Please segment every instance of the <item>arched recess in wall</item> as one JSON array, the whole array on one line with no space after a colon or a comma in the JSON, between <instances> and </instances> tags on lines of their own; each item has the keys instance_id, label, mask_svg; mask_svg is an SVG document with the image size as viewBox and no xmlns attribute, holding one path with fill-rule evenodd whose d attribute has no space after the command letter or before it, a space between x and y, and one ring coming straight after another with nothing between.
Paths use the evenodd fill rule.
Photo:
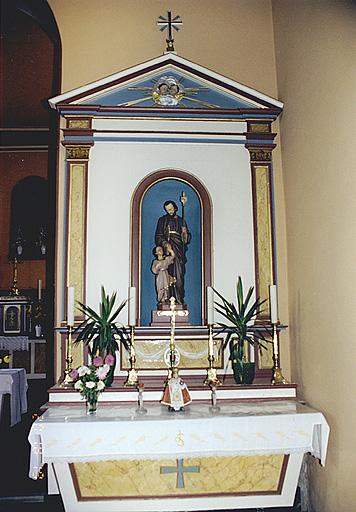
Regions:
<instances>
[{"instance_id":1,"label":"arched recess in wall","mask_svg":"<svg viewBox=\"0 0 356 512\"><path fill-rule=\"evenodd\" d=\"M192 236L186 252L185 301L190 312L190 325L204 325L206 321L206 287L211 285L212 279L212 205L210 196L203 183L190 173L181 170L167 169L161 169L149 175L141 181L134 192L131 204L131 285L136 288L138 309L137 318L138 325L146 326L150 324L152 311L156 309L155 277L151 271L151 264L154 257L152 253L155 243L155 229L159 217L165 214L163 207L165 200L173 200L179 207L178 215L182 214L179 197L184 190L188 199L185 209L185 216L187 224Z\"/></svg>"},{"instance_id":2,"label":"arched recess in wall","mask_svg":"<svg viewBox=\"0 0 356 512\"><path fill-rule=\"evenodd\" d=\"M48 246L49 193L48 181L42 177L34 176L29 176L18 182L12 190L11 199L9 254L12 260L15 256L21 260L38 260L46 258Z\"/></svg>"}]
</instances>

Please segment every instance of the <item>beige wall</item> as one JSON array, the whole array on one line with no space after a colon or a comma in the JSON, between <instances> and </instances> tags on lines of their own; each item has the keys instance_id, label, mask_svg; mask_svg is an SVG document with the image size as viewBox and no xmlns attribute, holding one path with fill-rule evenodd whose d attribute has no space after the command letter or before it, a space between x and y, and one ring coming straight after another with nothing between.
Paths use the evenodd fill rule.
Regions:
<instances>
[{"instance_id":1,"label":"beige wall","mask_svg":"<svg viewBox=\"0 0 356 512\"><path fill-rule=\"evenodd\" d=\"M274 97L276 93L272 22L270 0L100 0L48 0L56 19L62 40L63 58L63 73L62 88L63 92L98 79L139 63L161 55L165 49L165 37L158 29L156 22L159 15L166 15L167 10L180 15L183 21L183 27L175 36L177 54ZM255 27L251 32L251 21Z\"/></svg>"},{"instance_id":2,"label":"beige wall","mask_svg":"<svg viewBox=\"0 0 356 512\"><path fill-rule=\"evenodd\" d=\"M356 510L355 474L356 470L356 412L355 401L356 379L356 291L356 199L355 144L356 122L356 4L351 1L305 0L273 0L273 8L279 99L286 103L281 122L282 156L286 203L290 322L293 378L301 385L301 392L307 401L324 412L331 427L331 436L326 468L322 469L316 461L312 463L312 489L315 512L350 512Z\"/></svg>"}]
</instances>

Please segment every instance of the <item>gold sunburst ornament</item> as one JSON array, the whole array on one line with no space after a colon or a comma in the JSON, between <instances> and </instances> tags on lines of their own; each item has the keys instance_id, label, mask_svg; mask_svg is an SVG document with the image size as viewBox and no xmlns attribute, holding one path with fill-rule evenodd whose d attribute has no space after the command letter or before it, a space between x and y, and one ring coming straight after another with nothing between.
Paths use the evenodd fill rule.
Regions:
<instances>
[{"instance_id":1,"label":"gold sunburst ornament","mask_svg":"<svg viewBox=\"0 0 356 512\"><path fill-rule=\"evenodd\" d=\"M150 101L152 104L164 107L182 107L189 108L189 102L200 105L207 108L218 108L218 106L210 103L193 98L191 98L201 92L210 90L206 87L185 87L183 84L183 78L179 80L175 76L169 75L164 75L155 80L152 80L152 86L132 86L127 89L131 91L137 91L139 90L147 92L147 96L131 101L119 104L118 106L124 106L129 107Z\"/></svg>"}]
</instances>

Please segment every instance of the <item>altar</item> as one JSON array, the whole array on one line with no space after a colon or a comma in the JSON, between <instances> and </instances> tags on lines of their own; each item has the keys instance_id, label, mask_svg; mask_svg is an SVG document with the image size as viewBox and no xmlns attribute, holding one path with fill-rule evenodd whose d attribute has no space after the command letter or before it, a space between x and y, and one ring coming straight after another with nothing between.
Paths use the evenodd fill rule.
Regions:
<instances>
[{"instance_id":1,"label":"altar","mask_svg":"<svg viewBox=\"0 0 356 512\"><path fill-rule=\"evenodd\" d=\"M33 424L29 436L31 447L30 478L36 478L42 465L47 463L49 467L51 492L60 492L67 512L94 511L126 512L206 510L215 510L219 498L219 509L284 506L292 505L304 453L310 453L325 463L329 428L322 414L309 407L293 401L252 402L221 404L219 411L212 410L209 404L194 403L179 413L173 414L160 404L146 404L147 414L141 414L136 405L100 405L96 416L87 416L84 404L51 407Z\"/></svg>"},{"instance_id":2,"label":"altar","mask_svg":"<svg viewBox=\"0 0 356 512\"><path fill-rule=\"evenodd\" d=\"M284 506L292 504L304 453L313 453L324 465L329 428L322 414L298 402L296 384L287 382L280 365L287 328L277 315L277 268L273 166L275 124L284 106L280 101L175 54L171 38L165 54L50 99L50 106L59 113L61 134L58 155L55 312L55 336L54 351L56 384L50 390L45 412L31 428L31 478L35 478L44 463L49 465L49 491L61 493L67 512L92 511L182 511ZM109 354L113 362L114 383L100 394L97 416L87 417L80 394L69 379L72 370ZM238 385L233 346L240 332L221 328L221 321L231 321L231 310L237 326L245 326L238 362L255 370L249 386ZM187 402L175 401L174 414L161 404L163 392L179 374L179 385L189 387ZM137 390L144 390L146 415L137 411ZM117 297L121 303L117 316L111 308ZM237 298L237 304L224 316L224 308ZM250 300L259 306L250 314L246 313ZM98 336L99 322L106 327L105 336ZM244 317L236 320L237 307ZM85 322L93 311L89 328ZM167 25L174 23L169 12ZM247 294L242 293L242 280Z\"/></svg>"}]
</instances>

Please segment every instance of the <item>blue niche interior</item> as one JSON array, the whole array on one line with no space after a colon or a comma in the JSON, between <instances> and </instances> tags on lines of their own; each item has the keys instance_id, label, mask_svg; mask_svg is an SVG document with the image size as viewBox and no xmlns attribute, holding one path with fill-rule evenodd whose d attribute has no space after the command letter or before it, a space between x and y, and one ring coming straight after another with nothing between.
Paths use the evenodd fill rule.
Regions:
<instances>
[{"instance_id":1,"label":"blue niche interior","mask_svg":"<svg viewBox=\"0 0 356 512\"><path fill-rule=\"evenodd\" d=\"M191 234L191 241L187 246L186 254L185 295L185 302L188 306L191 325L202 325L202 236L201 229L202 224L201 205L198 195L190 185L177 179L162 179L150 187L145 193L142 201L141 218L141 325L148 326L151 322L151 312L157 309L155 282L155 276L151 270L151 265L154 258L152 251L155 245L155 233L158 219L166 213L163 208L164 201L172 200L178 205L178 215L182 217L182 206L179 198L184 190L188 199L185 209L185 217L188 228Z\"/></svg>"},{"instance_id":2,"label":"blue niche interior","mask_svg":"<svg viewBox=\"0 0 356 512\"><path fill-rule=\"evenodd\" d=\"M218 89L211 84L201 81L193 79L189 76L171 69L164 69L150 77L144 77L127 85L122 85L109 92L100 93L82 102L82 104L92 104L106 106L119 106L129 102L138 102L132 107L147 107L158 106L153 100L151 96L151 92L155 84L162 76L173 76L185 89L194 88L201 89L192 94L187 91L186 97L174 108L207 108L207 106L190 100L196 100L208 103L219 108L237 109L242 108L257 108L254 104L236 96ZM139 91L134 88L140 87Z\"/></svg>"}]
</instances>

